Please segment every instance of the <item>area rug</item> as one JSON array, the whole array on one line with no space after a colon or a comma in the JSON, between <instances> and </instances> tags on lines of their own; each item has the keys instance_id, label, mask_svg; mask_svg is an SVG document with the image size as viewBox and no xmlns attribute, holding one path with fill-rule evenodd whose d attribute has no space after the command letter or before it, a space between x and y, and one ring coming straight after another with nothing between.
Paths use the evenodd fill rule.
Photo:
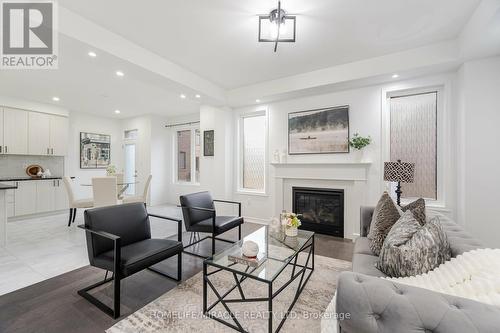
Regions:
<instances>
[{"instance_id":1,"label":"area rug","mask_svg":"<svg viewBox=\"0 0 500 333\"><path fill-rule=\"evenodd\" d=\"M203 285L202 273L200 272L133 314L122 320L105 332L112 333L175 332L234 332L234 330L202 314ZM351 269L351 262L320 256L315 256L315 269L309 280L285 322L280 332L305 332L312 333L321 331L321 319L336 290L336 283L339 273ZM268 302L249 302L247 303L232 303L228 306L246 331L253 332L268 332ZM294 297L300 278L298 278L273 299L273 332L278 325ZM267 284L247 279L242 284L242 288L247 298L254 297L266 297L268 290ZM234 284L234 277L228 272L219 272L210 276L212 282L221 293L230 289ZM275 292L291 274L291 266L282 272L273 285ZM220 303L211 312L231 322L229 315ZM216 301L216 296L209 289L208 305ZM237 288L229 296L236 298L240 296Z\"/></svg>"}]
</instances>

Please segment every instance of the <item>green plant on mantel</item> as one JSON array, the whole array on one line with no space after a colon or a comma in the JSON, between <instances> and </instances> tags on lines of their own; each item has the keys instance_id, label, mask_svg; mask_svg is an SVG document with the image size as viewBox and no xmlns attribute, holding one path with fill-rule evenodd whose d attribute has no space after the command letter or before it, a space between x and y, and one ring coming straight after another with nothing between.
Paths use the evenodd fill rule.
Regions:
<instances>
[{"instance_id":1,"label":"green plant on mantel","mask_svg":"<svg viewBox=\"0 0 500 333\"><path fill-rule=\"evenodd\" d=\"M371 138L370 136L366 137L359 136L358 132L357 134L356 132L351 139L349 141L349 146L357 150L360 150L367 146L371 143Z\"/></svg>"}]
</instances>

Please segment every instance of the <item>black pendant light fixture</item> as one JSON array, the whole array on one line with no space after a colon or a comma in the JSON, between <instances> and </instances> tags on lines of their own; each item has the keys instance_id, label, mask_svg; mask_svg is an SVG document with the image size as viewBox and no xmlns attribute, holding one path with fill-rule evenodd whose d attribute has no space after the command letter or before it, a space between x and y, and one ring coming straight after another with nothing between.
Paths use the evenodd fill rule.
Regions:
<instances>
[{"instance_id":1,"label":"black pendant light fixture","mask_svg":"<svg viewBox=\"0 0 500 333\"><path fill-rule=\"evenodd\" d=\"M281 8L281 1L278 1L278 7L274 9L267 15L259 15L259 42L270 42L274 43L274 52L277 51L278 42L295 42L296 28L296 16L288 15L285 10Z\"/></svg>"}]
</instances>

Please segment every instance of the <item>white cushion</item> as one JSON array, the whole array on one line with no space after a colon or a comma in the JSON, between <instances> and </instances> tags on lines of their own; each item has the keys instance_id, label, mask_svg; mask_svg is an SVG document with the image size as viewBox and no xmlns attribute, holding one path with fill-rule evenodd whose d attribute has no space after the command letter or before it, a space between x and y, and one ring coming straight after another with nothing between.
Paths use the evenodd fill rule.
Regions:
<instances>
[{"instance_id":1,"label":"white cushion","mask_svg":"<svg viewBox=\"0 0 500 333\"><path fill-rule=\"evenodd\" d=\"M71 208L89 208L93 207L93 202L92 198L84 198L86 199L82 199L76 200L74 201Z\"/></svg>"}]
</instances>

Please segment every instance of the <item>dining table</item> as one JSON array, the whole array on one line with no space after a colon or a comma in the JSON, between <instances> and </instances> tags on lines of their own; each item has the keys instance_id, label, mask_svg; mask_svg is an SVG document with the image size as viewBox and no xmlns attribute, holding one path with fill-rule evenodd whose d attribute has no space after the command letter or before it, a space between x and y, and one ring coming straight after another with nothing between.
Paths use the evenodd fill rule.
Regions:
<instances>
[{"instance_id":1,"label":"dining table","mask_svg":"<svg viewBox=\"0 0 500 333\"><path fill-rule=\"evenodd\" d=\"M121 198L123 194L130 186L131 185L140 183L137 181L124 181L122 182L118 182L117 185L120 189L117 194L119 199ZM87 187L92 187L92 183L82 183L79 185Z\"/></svg>"}]
</instances>

